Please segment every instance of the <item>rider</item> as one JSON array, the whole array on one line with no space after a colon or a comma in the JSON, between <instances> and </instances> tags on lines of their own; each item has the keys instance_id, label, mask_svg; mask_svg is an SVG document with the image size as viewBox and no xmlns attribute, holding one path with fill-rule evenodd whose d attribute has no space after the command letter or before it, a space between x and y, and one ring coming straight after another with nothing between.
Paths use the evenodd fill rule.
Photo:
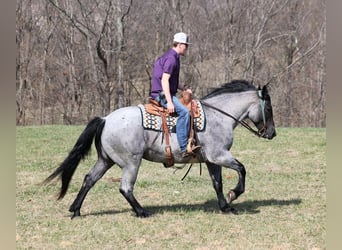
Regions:
<instances>
[{"instance_id":1,"label":"rider","mask_svg":"<svg viewBox=\"0 0 342 250\"><path fill-rule=\"evenodd\" d=\"M179 100L176 95L178 89L192 93L191 89L184 86L184 84L179 82L180 62L180 56L184 56L189 44L188 39L188 35L182 32L174 34L173 45L171 48L155 61L153 70L152 83L150 97L160 103L163 107L167 108L169 113L177 113L178 117L176 128L177 139L182 153L182 157L186 157L192 154L187 150L188 136L189 138L190 115L188 110ZM197 150L200 146L193 146L191 151Z\"/></svg>"}]
</instances>

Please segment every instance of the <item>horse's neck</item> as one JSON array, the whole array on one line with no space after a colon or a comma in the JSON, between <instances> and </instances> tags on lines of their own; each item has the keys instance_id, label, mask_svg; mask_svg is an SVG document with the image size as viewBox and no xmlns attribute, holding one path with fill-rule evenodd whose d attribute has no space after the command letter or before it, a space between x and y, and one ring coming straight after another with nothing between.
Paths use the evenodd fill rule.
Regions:
<instances>
[{"instance_id":1,"label":"horse's neck","mask_svg":"<svg viewBox=\"0 0 342 250\"><path fill-rule=\"evenodd\" d=\"M211 99L213 105L223 111L235 117L236 119L241 120L247 118L249 108L252 105L257 101L257 97L255 93L253 92L243 92L241 93L234 93L226 94L219 96L218 96L212 100Z\"/></svg>"}]
</instances>

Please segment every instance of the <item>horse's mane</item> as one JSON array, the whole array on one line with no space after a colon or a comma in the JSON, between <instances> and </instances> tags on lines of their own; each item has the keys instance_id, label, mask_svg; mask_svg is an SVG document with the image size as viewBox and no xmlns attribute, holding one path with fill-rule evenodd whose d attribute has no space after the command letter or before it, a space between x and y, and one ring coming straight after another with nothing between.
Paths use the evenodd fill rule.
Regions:
<instances>
[{"instance_id":1,"label":"horse's mane","mask_svg":"<svg viewBox=\"0 0 342 250\"><path fill-rule=\"evenodd\" d=\"M232 80L231 82L223 84L221 87L216 88L211 92L207 95L202 98L203 99L204 99L215 96L225 93L234 93L248 91L252 90L256 90L256 87L247 81L245 80Z\"/></svg>"}]
</instances>

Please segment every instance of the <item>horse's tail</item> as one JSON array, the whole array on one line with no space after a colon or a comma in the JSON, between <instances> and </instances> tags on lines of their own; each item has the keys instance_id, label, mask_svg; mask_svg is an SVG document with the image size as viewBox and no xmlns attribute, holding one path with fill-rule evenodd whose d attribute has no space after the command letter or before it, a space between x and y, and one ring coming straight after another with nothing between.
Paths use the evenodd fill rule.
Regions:
<instances>
[{"instance_id":1,"label":"horse's tail","mask_svg":"<svg viewBox=\"0 0 342 250\"><path fill-rule=\"evenodd\" d=\"M79 137L76 143L65 160L62 163L50 176L45 179L43 183L48 183L56 177L60 175L62 183L61 189L59 195L57 199L62 199L66 193L70 182L73 175L80 161L86 157L89 154L94 137L97 150L99 150L101 142L101 136L103 128L105 124L105 120L99 117L94 117L88 124Z\"/></svg>"}]
</instances>

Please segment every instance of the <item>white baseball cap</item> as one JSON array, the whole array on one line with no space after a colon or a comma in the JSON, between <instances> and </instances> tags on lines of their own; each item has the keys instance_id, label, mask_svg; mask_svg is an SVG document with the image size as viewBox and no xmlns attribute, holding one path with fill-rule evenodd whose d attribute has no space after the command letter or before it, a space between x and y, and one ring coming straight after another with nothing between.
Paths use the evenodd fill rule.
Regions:
<instances>
[{"instance_id":1,"label":"white baseball cap","mask_svg":"<svg viewBox=\"0 0 342 250\"><path fill-rule=\"evenodd\" d=\"M174 36L174 37L173 41L175 42L187 44L191 44L188 41L188 35L182 32L178 33L177 32Z\"/></svg>"}]
</instances>

